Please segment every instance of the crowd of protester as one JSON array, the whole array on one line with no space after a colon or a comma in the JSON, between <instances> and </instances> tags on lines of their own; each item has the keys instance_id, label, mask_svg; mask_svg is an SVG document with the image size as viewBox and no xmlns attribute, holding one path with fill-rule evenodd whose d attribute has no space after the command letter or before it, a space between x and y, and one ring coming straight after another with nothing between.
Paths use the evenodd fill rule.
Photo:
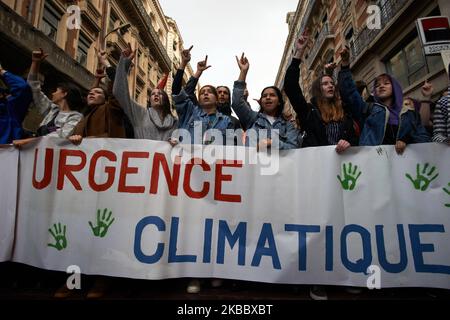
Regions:
<instances>
[{"instance_id":1,"label":"crowd of protester","mask_svg":"<svg viewBox=\"0 0 450 320\"><path fill-rule=\"evenodd\" d=\"M214 86L210 84L202 86L196 96L196 86L202 74L211 67L207 62L208 57L197 63L196 71L183 88L182 83L185 68L190 61L192 47L182 51L180 65L173 77L172 95L173 107L163 85L152 89L147 105L140 105L130 97L128 78L136 52L129 44L123 51L117 66L112 68L104 51L98 51L98 63L95 82L84 99L75 83L60 83L49 98L42 92L39 78L40 66L48 55L41 49L32 52L31 63L27 80L15 75L0 67L0 76L7 87L0 88L0 144L13 144L19 148L40 137L45 136L67 139L78 146L87 137L142 139L165 141L171 145L197 143L206 144L217 143L212 135L207 134L208 130L215 129L223 134L222 143L230 142L236 145L254 146L261 152L271 148L277 148L281 150L334 145L337 153L341 154L353 146L392 145L398 154L403 154L408 144L431 142L450 144L450 86L436 102L431 101L433 86L426 80L421 89L422 99L418 100L411 97L404 97L402 87L391 74L382 74L375 77L372 91L364 82L354 81L350 67L351 59L348 47L340 51L340 66L331 63L324 66L324 71L313 81L310 101L306 101L299 82L301 59L305 50L308 37L306 32L296 42L295 53L285 75L283 88L269 86L263 89L259 98L259 111L253 110L247 100L248 94L246 79L251 64L245 54L236 57L238 76L232 91L225 85ZM22 124L31 105L35 106L43 118L38 128L31 136L23 129ZM97 277L91 297L100 297L110 283L108 279ZM310 294L313 299L327 299L326 286L312 286ZM199 293L202 282L198 279L192 279L187 288L188 293ZM191 135L191 141L180 140L173 132L177 129L186 129ZM286 113L283 91L296 114ZM202 141L195 140L194 129L200 130ZM62 297L69 293L64 287L55 294ZM241 130L242 134L234 134L229 140L229 130ZM211 285L219 287L223 281L214 278ZM337 80L333 78L335 68L339 68ZM253 130L255 134L245 134L249 130ZM232 116L232 109L237 117Z\"/></svg>"}]
</instances>

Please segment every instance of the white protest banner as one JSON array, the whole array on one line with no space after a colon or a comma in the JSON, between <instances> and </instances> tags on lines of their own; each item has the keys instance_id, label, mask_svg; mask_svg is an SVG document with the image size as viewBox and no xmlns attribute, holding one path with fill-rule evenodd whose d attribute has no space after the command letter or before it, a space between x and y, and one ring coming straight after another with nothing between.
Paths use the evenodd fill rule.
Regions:
<instances>
[{"instance_id":1,"label":"white protest banner","mask_svg":"<svg viewBox=\"0 0 450 320\"><path fill-rule=\"evenodd\" d=\"M159 279L181 277L214 277L278 283L366 286L371 270L380 269L381 287L433 287L450 288L450 212L450 147L433 143L408 146L403 156L397 156L393 146L352 148L339 156L332 147L309 148L281 152L276 160L278 169L273 175L261 175L262 163L250 164L240 153L237 161L211 161L208 147L197 146L194 154L198 161L187 163L191 156L186 150L189 146L178 146L172 149L168 143L145 140L85 139L80 146L59 144L44 138L39 144L21 152L19 209L14 260L46 269L65 271L68 265L78 265L83 273L147 279ZM174 154L184 154L174 162ZM250 150L231 146L231 150Z\"/></svg>"},{"instance_id":2,"label":"white protest banner","mask_svg":"<svg viewBox=\"0 0 450 320\"><path fill-rule=\"evenodd\" d=\"M0 192L0 261L6 261L11 259L12 251L14 236L14 231L16 215L16 206L18 174L18 166L19 152L15 147L3 145L0 148L0 178L1 176Z\"/></svg>"}]
</instances>

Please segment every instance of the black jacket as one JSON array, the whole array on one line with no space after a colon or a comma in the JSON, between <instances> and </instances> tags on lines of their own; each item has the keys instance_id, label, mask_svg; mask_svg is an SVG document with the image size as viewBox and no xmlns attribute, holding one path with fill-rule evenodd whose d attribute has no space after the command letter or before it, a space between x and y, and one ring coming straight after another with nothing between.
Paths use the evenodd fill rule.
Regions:
<instances>
[{"instance_id":1,"label":"black jacket","mask_svg":"<svg viewBox=\"0 0 450 320\"><path fill-rule=\"evenodd\" d=\"M284 81L284 90L293 108L297 114L301 129L304 133L302 147L323 146L329 145L326 133L326 124L322 119L320 111L317 106L314 97L311 101L311 103L307 103L299 85L299 68L300 60L294 58L287 70ZM354 122L348 110L347 106L344 105L345 116L344 117L339 138L347 141L353 146L358 145L358 138L354 126Z\"/></svg>"}]
</instances>

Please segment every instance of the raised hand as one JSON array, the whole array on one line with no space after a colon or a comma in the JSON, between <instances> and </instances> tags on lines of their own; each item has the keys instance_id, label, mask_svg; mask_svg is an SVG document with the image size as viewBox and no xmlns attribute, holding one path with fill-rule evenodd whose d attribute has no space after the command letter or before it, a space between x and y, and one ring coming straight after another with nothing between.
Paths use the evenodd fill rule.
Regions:
<instances>
[{"instance_id":1,"label":"raised hand","mask_svg":"<svg viewBox=\"0 0 450 320\"><path fill-rule=\"evenodd\" d=\"M105 69L106 68L98 66L100 67L96 69L94 77L100 80L105 77L106 77Z\"/></svg>"},{"instance_id":2,"label":"raised hand","mask_svg":"<svg viewBox=\"0 0 450 320\"><path fill-rule=\"evenodd\" d=\"M192 50L193 46L192 44L191 47L188 49L183 50L181 53L181 69L184 69L190 61L191 59L191 55L190 51Z\"/></svg>"},{"instance_id":3,"label":"raised hand","mask_svg":"<svg viewBox=\"0 0 450 320\"><path fill-rule=\"evenodd\" d=\"M197 64L197 71L201 72L201 73L207 69L211 67L211 65L207 65L208 54L207 56L206 54L205 60L199 61Z\"/></svg>"},{"instance_id":4,"label":"raised hand","mask_svg":"<svg viewBox=\"0 0 450 320\"><path fill-rule=\"evenodd\" d=\"M39 50L36 50L32 51L32 61L38 62L42 62L43 61L50 55L46 53L45 53L42 48L39 48Z\"/></svg>"},{"instance_id":5,"label":"raised hand","mask_svg":"<svg viewBox=\"0 0 450 320\"><path fill-rule=\"evenodd\" d=\"M104 237L108 231L109 228L114 221L115 219L112 215L112 211L110 210L108 216L107 213L108 209L105 208L101 217L101 211L99 208L97 211L97 225L94 227L91 221L88 222L95 236L100 237Z\"/></svg>"},{"instance_id":6,"label":"raised hand","mask_svg":"<svg viewBox=\"0 0 450 320\"><path fill-rule=\"evenodd\" d=\"M240 59L236 55L236 60L239 67L241 71L248 71L249 67L249 62L247 58L243 52Z\"/></svg>"},{"instance_id":7,"label":"raised hand","mask_svg":"<svg viewBox=\"0 0 450 320\"><path fill-rule=\"evenodd\" d=\"M343 66L347 66L350 65L350 50L348 46L346 46L341 50L340 55L341 59L341 63Z\"/></svg>"},{"instance_id":8,"label":"raised hand","mask_svg":"<svg viewBox=\"0 0 450 320\"><path fill-rule=\"evenodd\" d=\"M426 80L421 88L421 92L423 97L430 99L433 93L434 89L432 84Z\"/></svg>"},{"instance_id":9,"label":"raised hand","mask_svg":"<svg viewBox=\"0 0 450 320\"><path fill-rule=\"evenodd\" d=\"M343 165L343 175L342 179L341 176L337 175L338 180L340 181L341 185L344 190L352 190L356 187L356 183L359 177L360 177L362 173L360 170L358 173L358 166L355 165L352 171L352 164L351 161L348 165L348 171L345 162Z\"/></svg>"},{"instance_id":10,"label":"raised hand","mask_svg":"<svg viewBox=\"0 0 450 320\"><path fill-rule=\"evenodd\" d=\"M337 66L335 62L331 62L333 63L329 63L325 64L324 68L325 70L325 74L332 76L334 72L334 71Z\"/></svg>"},{"instance_id":11,"label":"raised hand","mask_svg":"<svg viewBox=\"0 0 450 320\"><path fill-rule=\"evenodd\" d=\"M110 65L107 59L107 54L105 50L102 50L98 51L97 48L94 48L96 52L99 64L99 66L102 65L100 66L108 67Z\"/></svg>"},{"instance_id":12,"label":"raised hand","mask_svg":"<svg viewBox=\"0 0 450 320\"><path fill-rule=\"evenodd\" d=\"M49 242L47 246L56 248L59 251L64 249L67 247L66 230L66 225L62 226L64 227L62 229L61 223L56 224L56 223L53 225L54 231L50 228L48 230L52 236L54 238L55 242L54 244L50 243Z\"/></svg>"},{"instance_id":13,"label":"raised hand","mask_svg":"<svg viewBox=\"0 0 450 320\"><path fill-rule=\"evenodd\" d=\"M432 181L438 177L439 173L436 173L433 177L432 175L436 169L436 167L435 166L431 167L429 171L427 172L428 166L429 168L429 163L425 163L421 173L420 166L420 164L417 164L416 172L417 174L416 178L414 180L412 177L409 173L404 174L412 183L415 189L417 190L426 191Z\"/></svg>"},{"instance_id":14,"label":"raised hand","mask_svg":"<svg viewBox=\"0 0 450 320\"><path fill-rule=\"evenodd\" d=\"M296 48L295 57L297 58L301 58L306 48L306 45L308 41L309 37L309 32L307 27L302 34L296 42Z\"/></svg>"},{"instance_id":15,"label":"raised hand","mask_svg":"<svg viewBox=\"0 0 450 320\"><path fill-rule=\"evenodd\" d=\"M122 56L131 60L133 60L135 56L136 52L136 50L133 50L130 43L127 43L127 47L122 51Z\"/></svg>"}]
</instances>

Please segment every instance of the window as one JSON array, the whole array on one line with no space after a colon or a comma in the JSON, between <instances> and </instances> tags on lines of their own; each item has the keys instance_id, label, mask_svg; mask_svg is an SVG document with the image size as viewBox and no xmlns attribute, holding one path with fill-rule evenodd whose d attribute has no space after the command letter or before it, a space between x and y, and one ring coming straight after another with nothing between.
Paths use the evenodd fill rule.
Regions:
<instances>
[{"instance_id":1,"label":"window","mask_svg":"<svg viewBox=\"0 0 450 320\"><path fill-rule=\"evenodd\" d=\"M173 51L177 52L175 51L177 51L177 47L178 47L177 41L173 41Z\"/></svg>"},{"instance_id":2,"label":"window","mask_svg":"<svg viewBox=\"0 0 450 320\"><path fill-rule=\"evenodd\" d=\"M135 101L139 102L139 100L141 95L141 91L137 90L136 89L135 96Z\"/></svg>"},{"instance_id":3,"label":"window","mask_svg":"<svg viewBox=\"0 0 450 320\"><path fill-rule=\"evenodd\" d=\"M346 45L350 47L351 52L354 57L355 55L355 51L354 36L354 31L352 26L350 26L348 30L345 33L345 37Z\"/></svg>"},{"instance_id":4,"label":"window","mask_svg":"<svg viewBox=\"0 0 450 320\"><path fill-rule=\"evenodd\" d=\"M52 5L47 2L45 2L43 14L43 18L41 24L41 29L43 33L51 39L51 40L56 41L57 34L59 22L60 21L62 16Z\"/></svg>"},{"instance_id":5,"label":"window","mask_svg":"<svg viewBox=\"0 0 450 320\"><path fill-rule=\"evenodd\" d=\"M407 87L425 76L426 74L438 71L444 68L442 60L439 56L424 56L420 42L417 36L414 39L396 53L395 53L393 57L388 60L386 64L388 72L392 74L400 83L403 87Z\"/></svg>"},{"instance_id":6,"label":"window","mask_svg":"<svg viewBox=\"0 0 450 320\"><path fill-rule=\"evenodd\" d=\"M151 77L150 76L152 72L152 65L150 64L148 64L147 69L147 77Z\"/></svg>"},{"instance_id":7,"label":"window","mask_svg":"<svg viewBox=\"0 0 450 320\"><path fill-rule=\"evenodd\" d=\"M115 13L112 11L111 10L110 16L108 30L109 33L111 31L117 26L119 25L115 22L117 22L119 20Z\"/></svg>"},{"instance_id":8,"label":"window","mask_svg":"<svg viewBox=\"0 0 450 320\"><path fill-rule=\"evenodd\" d=\"M137 63L140 68L142 65L142 53L140 49L139 48L137 55Z\"/></svg>"},{"instance_id":9,"label":"window","mask_svg":"<svg viewBox=\"0 0 450 320\"><path fill-rule=\"evenodd\" d=\"M89 51L90 43L89 39L81 32L80 33L78 43L77 55L76 59L82 66L86 67L87 63L88 51Z\"/></svg>"}]
</instances>

